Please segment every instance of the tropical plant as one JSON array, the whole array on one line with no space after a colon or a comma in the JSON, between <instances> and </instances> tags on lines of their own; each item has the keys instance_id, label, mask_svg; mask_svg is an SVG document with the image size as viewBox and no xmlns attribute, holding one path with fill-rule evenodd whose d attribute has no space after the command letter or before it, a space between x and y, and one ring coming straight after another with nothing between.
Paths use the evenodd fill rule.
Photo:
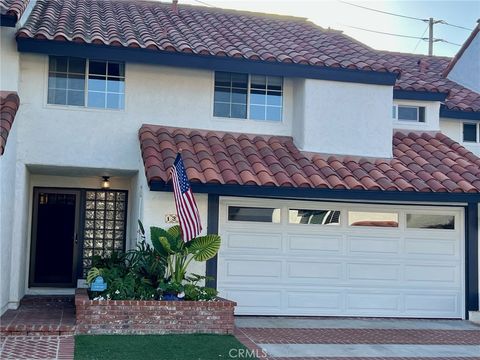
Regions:
<instances>
[{"instance_id":1,"label":"tropical plant","mask_svg":"<svg viewBox=\"0 0 480 360\"><path fill-rule=\"evenodd\" d=\"M155 227L150 228L152 244L156 251L167 259L167 264L166 279L171 282L181 284L186 278L187 271L188 267L193 260L201 262L207 261L215 256L220 249L221 241L220 236L213 234L197 237L186 243L182 240L180 227L178 225L165 230L161 228Z\"/></svg>"}]
</instances>

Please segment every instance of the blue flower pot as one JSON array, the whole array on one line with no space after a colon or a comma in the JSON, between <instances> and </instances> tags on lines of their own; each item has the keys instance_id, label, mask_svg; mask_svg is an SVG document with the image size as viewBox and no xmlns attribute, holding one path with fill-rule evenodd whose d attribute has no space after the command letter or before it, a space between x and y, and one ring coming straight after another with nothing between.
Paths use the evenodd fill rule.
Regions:
<instances>
[{"instance_id":1,"label":"blue flower pot","mask_svg":"<svg viewBox=\"0 0 480 360\"><path fill-rule=\"evenodd\" d=\"M162 296L162 300L165 301L182 301L185 299L181 298L177 298L179 297L175 294L165 294Z\"/></svg>"}]
</instances>

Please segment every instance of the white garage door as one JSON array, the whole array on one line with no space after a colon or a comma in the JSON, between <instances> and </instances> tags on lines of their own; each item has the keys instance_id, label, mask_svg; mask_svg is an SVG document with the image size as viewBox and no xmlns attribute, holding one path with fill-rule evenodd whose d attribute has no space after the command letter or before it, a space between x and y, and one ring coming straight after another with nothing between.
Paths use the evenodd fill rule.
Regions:
<instances>
[{"instance_id":1,"label":"white garage door","mask_svg":"<svg viewBox=\"0 0 480 360\"><path fill-rule=\"evenodd\" d=\"M415 206L396 206L289 201L260 199L250 200L222 198L220 204L220 231L222 244L218 260L218 288L221 296L237 301L237 314L344 316L416 317L462 318L464 314L463 213L462 208L446 208Z\"/></svg>"}]
</instances>

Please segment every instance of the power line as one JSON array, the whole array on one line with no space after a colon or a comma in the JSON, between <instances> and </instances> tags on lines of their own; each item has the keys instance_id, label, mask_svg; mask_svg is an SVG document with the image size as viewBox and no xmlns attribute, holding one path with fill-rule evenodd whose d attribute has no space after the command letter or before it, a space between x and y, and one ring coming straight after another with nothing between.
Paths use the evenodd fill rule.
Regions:
<instances>
[{"instance_id":1,"label":"power line","mask_svg":"<svg viewBox=\"0 0 480 360\"><path fill-rule=\"evenodd\" d=\"M369 32L381 34L386 35L395 36L405 38L417 39L424 40L428 40L428 38L422 37L411 36L407 35L397 34L392 33L384 32L368 29L363 28L354 26L346 25L341 24L343 26L360 30Z\"/></svg>"},{"instance_id":2,"label":"power line","mask_svg":"<svg viewBox=\"0 0 480 360\"><path fill-rule=\"evenodd\" d=\"M459 46L459 47L463 45L456 43L454 43L443 39L439 39L436 41L443 42L453 45L458 46Z\"/></svg>"},{"instance_id":3,"label":"power line","mask_svg":"<svg viewBox=\"0 0 480 360\"><path fill-rule=\"evenodd\" d=\"M416 20L424 22L428 22L428 19L425 19L414 17L398 14L384 11L367 7L352 3L345 1L340 0L340 2L345 4L364 9L376 12L393 16L395 16L409 19Z\"/></svg>"},{"instance_id":4,"label":"power line","mask_svg":"<svg viewBox=\"0 0 480 360\"><path fill-rule=\"evenodd\" d=\"M356 4L341 0L339 0L339 2L352 6L360 8L367 10L398 17L414 20L425 22L429 22L429 19L424 19L405 15L389 12L376 9ZM437 23L457 28L462 29L469 31L471 31L474 29L464 27L462 26L449 23L443 20L436 20L436 24Z\"/></svg>"},{"instance_id":5,"label":"power line","mask_svg":"<svg viewBox=\"0 0 480 360\"><path fill-rule=\"evenodd\" d=\"M205 2L198 0L193 0L196 2L203 5L210 7L214 7L214 6Z\"/></svg>"},{"instance_id":6,"label":"power line","mask_svg":"<svg viewBox=\"0 0 480 360\"><path fill-rule=\"evenodd\" d=\"M441 20L440 23L441 24L457 28L462 29L469 31L471 31L474 29L467 28L462 26L451 24L445 21Z\"/></svg>"},{"instance_id":7,"label":"power line","mask_svg":"<svg viewBox=\"0 0 480 360\"><path fill-rule=\"evenodd\" d=\"M416 44L412 52L415 52L418 46L424 37L425 34L429 28L428 24L427 26L421 36L421 37Z\"/></svg>"}]
</instances>

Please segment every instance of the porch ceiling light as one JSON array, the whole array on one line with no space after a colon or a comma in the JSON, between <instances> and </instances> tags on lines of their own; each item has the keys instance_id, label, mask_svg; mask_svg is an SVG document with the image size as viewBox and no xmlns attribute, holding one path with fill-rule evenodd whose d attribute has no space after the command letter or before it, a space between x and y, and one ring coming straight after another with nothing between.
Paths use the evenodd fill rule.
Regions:
<instances>
[{"instance_id":1,"label":"porch ceiling light","mask_svg":"<svg viewBox=\"0 0 480 360\"><path fill-rule=\"evenodd\" d=\"M101 184L101 188L104 189L109 189L110 187L110 183L109 176L104 176L102 177L103 179Z\"/></svg>"}]
</instances>

